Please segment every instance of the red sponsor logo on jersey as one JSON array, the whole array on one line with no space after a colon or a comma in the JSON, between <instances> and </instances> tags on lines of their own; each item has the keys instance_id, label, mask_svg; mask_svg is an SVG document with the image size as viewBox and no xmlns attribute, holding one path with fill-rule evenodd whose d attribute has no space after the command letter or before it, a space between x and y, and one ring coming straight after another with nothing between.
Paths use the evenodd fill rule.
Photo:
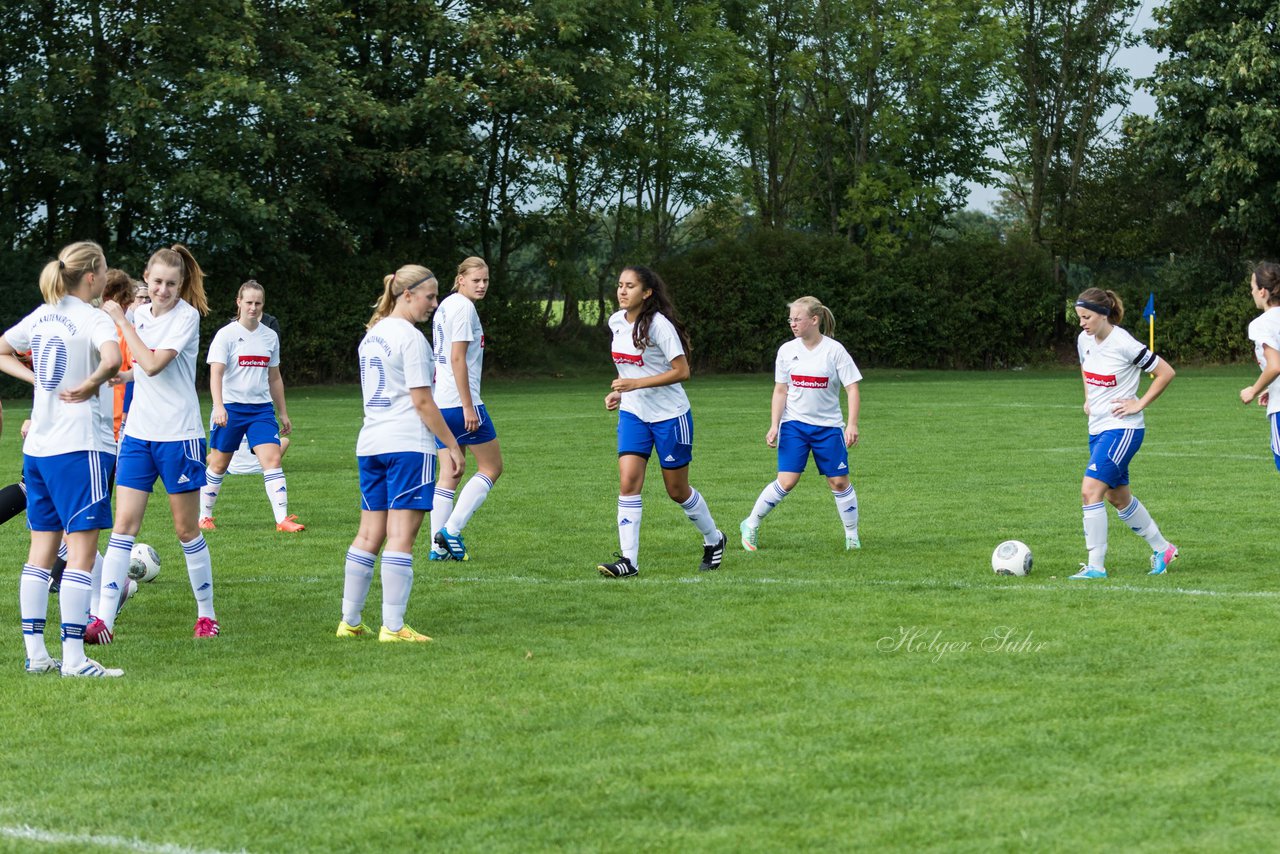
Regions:
<instances>
[{"instance_id":1,"label":"red sponsor logo on jersey","mask_svg":"<svg viewBox=\"0 0 1280 854\"><path fill-rule=\"evenodd\" d=\"M265 368L269 367L269 356L242 355L238 357L238 364L242 367L252 367Z\"/></svg>"},{"instance_id":2,"label":"red sponsor logo on jersey","mask_svg":"<svg viewBox=\"0 0 1280 854\"><path fill-rule=\"evenodd\" d=\"M1117 386L1117 380L1115 375L1106 375L1083 371L1086 385L1108 388L1113 388Z\"/></svg>"},{"instance_id":3,"label":"red sponsor logo on jersey","mask_svg":"<svg viewBox=\"0 0 1280 854\"><path fill-rule=\"evenodd\" d=\"M644 366L642 353L633 355L614 351L612 357L615 364L623 365Z\"/></svg>"},{"instance_id":4,"label":"red sponsor logo on jersey","mask_svg":"<svg viewBox=\"0 0 1280 854\"><path fill-rule=\"evenodd\" d=\"M828 388L829 384L829 377L817 377L797 375L792 375L791 379L792 385L799 388L818 389Z\"/></svg>"}]
</instances>

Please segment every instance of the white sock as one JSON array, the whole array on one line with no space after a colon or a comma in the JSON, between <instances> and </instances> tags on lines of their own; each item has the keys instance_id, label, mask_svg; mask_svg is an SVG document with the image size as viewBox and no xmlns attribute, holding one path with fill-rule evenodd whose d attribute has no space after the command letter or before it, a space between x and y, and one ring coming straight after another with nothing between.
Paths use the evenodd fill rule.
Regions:
<instances>
[{"instance_id":1,"label":"white sock","mask_svg":"<svg viewBox=\"0 0 1280 854\"><path fill-rule=\"evenodd\" d=\"M62 656L64 670L75 669L84 664L86 657L84 650L84 634L87 622L89 601L91 590L91 573L87 570L77 570L67 567L64 571L59 593L59 600L61 615Z\"/></svg>"},{"instance_id":2,"label":"white sock","mask_svg":"<svg viewBox=\"0 0 1280 854\"><path fill-rule=\"evenodd\" d=\"M775 480L765 487L757 498L751 514L746 520L749 527L758 528L765 517L788 495L789 491L782 488L779 482Z\"/></svg>"},{"instance_id":3,"label":"white sock","mask_svg":"<svg viewBox=\"0 0 1280 854\"><path fill-rule=\"evenodd\" d=\"M627 496L620 495L618 500L617 521L621 554L630 560L633 566L638 567L638 554L643 508L641 495Z\"/></svg>"},{"instance_id":4,"label":"white sock","mask_svg":"<svg viewBox=\"0 0 1280 854\"><path fill-rule=\"evenodd\" d=\"M460 534L474 513L484 502L493 486L493 482L485 475L481 473L476 473L463 488L458 496L456 504L445 526L450 534L456 535Z\"/></svg>"},{"instance_id":5,"label":"white sock","mask_svg":"<svg viewBox=\"0 0 1280 854\"><path fill-rule=\"evenodd\" d=\"M348 625L354 627L360 625L362 618L362 613L373 578L376 555L351 546L346 555L344 588L342 605L343 619Z\"/></svg>"},{"instance_id":6,"label":"white sock","mask_svg":"<svg viewBox=\"0 0 1280 854\"><path fill-rule=\"evenodd\" d=\"M1100 569L1105 568L1105 559L1108 547L1107 538L1107 519L1104 501L1082 507L1084 533L1089 565Z\"/></svg>"},{"instance_id":7,"label":"white sock","mask_svg":"<svg viewBox=\"0 0 1280 854\"><path fill-rule=\"evenodd\" d=\"M1144 538L1154 551L1162 551L1168 548L1170 543L1162 534L1144 505L1134 496L1132 501L1127 508L1118 512L1120 519L1128 524L1135 533Z\"/></svg>"},{"instance_id":8,"label":"white sock","mask_svg":"<svg viewBox=\"0 0 1280 854\"><path fill-rule=\"evenodd\" d=\"M383 551L381 562L381 577L383 588L383 615L382 626L393 632L398 631L404 627L404 617L413 583L413 559L411 554L395 552Z\"/></svg>"},{"instance_id":9,"label":"white sock","mask_svg":"<svg viewBox=\"0 0 1280 854\"><path fill-rule=\"evenodd\" d=\"M282 523L288 514L288 497L286 481L282 467L270 470L264 470L263 476L265 489L273 510L277 524Z\"/></svg>"},{"instance_id":10,"label":"white sock","mask_svg":"<svg viewBox=\"0 0 1280 854\"><path fill-rule=\"evenodd\" d=\"M851 483L844 491L831 490L843 526L848 533L856 534L858 526L858 509L856 491Z\"/></svg>"},{"instance_id":11,"label":"white sock","mask_svg":"<svg viewBox=\"0 0 1280 854\"><path fill-rule=\"evenodd\" d=\"M189 542L181 543L184 553L191 587L197 603L198 617L203 618L216 619L213 603L213 585L211 557L206 541L198 532L196 538Z\"/></svg>"},{"instance_id":12,"label":"white sock","mask_svg":"<svg viewBox=\"0 0 1280 854\"><path fill-rule=\"evenodd\" d=\"M219 495L225 474L217 474L207 468L205 473L206 481L206 486L200 489L200 518L212 518L214 507Z\"/></svg>"},{"instance_id":13,"label":"white sock","mask_svg":"<svg viewBox=\"0 0 1280 854\"><path fill-rule=\"evenodd\" d=\"M101 552L95 552L94 566L91 574L92 580L91 599L89 613L95 617L100 606L100 595L104 561Z\"/></svg>"},{"instance_id":14,"label":"white sock","mask_svg":"<svg viewBox=\"0 0 1280 854\"><path fill-rule=\"evenodd\" d=\"M110 535L106 556L103 562L102 577L99 592L98 610L95 615L104 621L109 630L113 631L123 590L128 581L128 571L135 537L114 533Z\"/></svg>"},{"instance_id":15,"label":"white sock","mask_svg":"<svg viewBox=\"0 0 1280 854\"><path fill-rule=\"evenodd\" d=\"M24 564L20 582L20 608L23 635L28 659L35 660L49 657L44 636L49 596L50 571L30 564Z\"/></svg>"},{"instance_id":16,"label":"white sock","mask_svg":"<svg viewBox=\"0 0 1280 854\"><path fill-rule=\"evenodd\" d=\"M706 502L696 489L692 489L690 497L680 505L693 524L704 537L704 545L714 545L718 543L721 535L716 526Z\"/></svg>"},{"instance_id":17,"label":"white sock","mask_svg":"<svg viewBox=\"0 0 1280 854\"><path fill-rule=\"evenodd\" d=\"M445 553L436 547L434 542L435 534L445 527L451 515L454 505L455 491L436 487L434 491L432 508L430 512L432 549L441 554Z\"/></svg>"}]
</instances>

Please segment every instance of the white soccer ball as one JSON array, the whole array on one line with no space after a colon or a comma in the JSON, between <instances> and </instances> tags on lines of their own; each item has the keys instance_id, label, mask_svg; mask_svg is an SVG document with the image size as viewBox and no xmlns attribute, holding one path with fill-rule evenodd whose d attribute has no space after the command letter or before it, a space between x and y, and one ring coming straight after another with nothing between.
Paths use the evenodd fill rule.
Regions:
<instances>
[{"instance_id":1,"label":"white soccer ball","mask_svg":"<svg viewBox=\"0 0 1280 854\"><path fill-rule=\"evenodd\" d=\"M1026 544L1017 540L1009 540L998 544L992 555L992 567L994 572L999 575L1026 576L1031 572L1033 562L1032 553Z\"/></svg>"},{"instance_id":2,"label":"white soccer ball","mask_svg":"<svg viewBox=\"0 0 1280 854\"><path fill-rule=\"evenodd\" d=\"M158 554L152 547L144 543L136 543L132 550L128 574L131 579L143 582L153 581L159 574L161 566Z\"/></svg>"}]
</instances>

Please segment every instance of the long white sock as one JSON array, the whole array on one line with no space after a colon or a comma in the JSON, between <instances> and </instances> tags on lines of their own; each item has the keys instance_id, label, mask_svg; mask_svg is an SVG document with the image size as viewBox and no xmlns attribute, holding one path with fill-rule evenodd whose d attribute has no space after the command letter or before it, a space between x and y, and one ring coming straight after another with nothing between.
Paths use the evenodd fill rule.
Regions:
<instances>
[{"instance_id":1,"label":"long white sock","mask_svg":"<svg viewBox=\"0 0 1280 854\"><path fill-rule=\"evenodd\" d=\"M455 491L437 487L434 489L432 510L430 511L432 548L439 553L445 553L435 547L434 542L435 534L445 527L452 513L454 503Z\"/></svg>"},{"instance_id":2,"label":"long white sock","mask_svg":"<svg viewBox=\"0 0 1280 854\"><path fill-rule=\"evenodd\" d=\"M184 553L191 587L197 603L198 617L203 618L216 619L213 603L213 585L211 557L206 541L198 532L196 538L189 542L181 543Z\"/></svg>"},{"instance_id":3,"label":"long white sock","mask_svg":"<svg viewBox=\"0 0 1280 854\"><path fill-rule=\"evenodd\" d=\"M84 634L87 622L89 600L91 592L91 575L88 569L77 570L67 567L64 571L59 593L59 600L61 616L62 656L64 669L75 669L84 664L86 657L84 650Z\"/></svg>"},{"instance_id":4,"label":"long white sock","mask_svg":"<svg viewBox=\"0 0 1280 854\"><path fill-rule=\"evenodd\" d=\"M207 485L200 490L200 518L212 517L214 508L220 492L225 474L217 474L207 468L205 473Z\"/></svg>"},{"instance_id":5,"label":"long white sock","mask_svg":"<svg viewBox=\"0 0 1280 854\"><path fill-rule=\"evenodd\" d=\"M717 528L706 502L696 489L692 489L690 497L680 505L693 524L704 537L704 545L714 545L718 543L721 535Z\"/></svg>"},{"instance_id":6,"label":"long white sock","mask_svg":"<svg viewBox=\"0 0 1280 854\"><path fill-rule=\"evenodd\" d=\"M1088 565L1098 568L1105 568L1105 561L1108 545L1107 519L1104 502L1099 502L1094 504L1084 505L1082 509L1085 543L1088 555Z\"/></svg>"},{"instance_id":7,"label":"long white sock","mask_svg":"<svg viewBox=\"0 0 1280 854\"><path fill-rule=\"evenodd\" d=\"M629 559L634 566L638 567L638 551L643 510L642 495L625 496L621 494L618 499L617 520L620 548L621 554Z\"/></svg>"},{"instance_id":8,"label":"long white sock","mask_svg":"<svg viewBox=\"0 0 1280 854\"><path fill-rule=\"evenodd\" d=\"M782 488L776 479L763 489L756 501L751 514L747 519L749 527L755 528L759 527L764 518L784 499L789 495L789 491Z\"/></svg>"},{"instance_id":9,"label":"long white sock","mask_svg":"<svg viewBox=\"0 0 1280 854\"><path fill-rule=\"evenodd\" d=\"M468 481L459 494L453 510L445 526L450 534L456 535L460 534L474 513L484 502L493 486L493 482L485 475L481 473L475 473Z\"/></svg>"},{"instance_id":10,"label":"long white sock","mask_svg":"<svg viewBox=\"0 0 1280 854\"><path fill-rule=\"evenodd\" d=\"M104 560L96 616L103 620L108 628L113 631L123 590L128 581L128 573L131 553L136 537L112 533L109 539L106 556Z\"/></svg>"},{"instance_id":11,"label":"long white sock","mask_svg":"<svg viewBox=\"0 0 1280 854\"><path fill-rule=\"evenodd\" d=\"M288 497L286 480L282 467L270 470L264 470L263 476L265 489L273 510L277 525L288 516Z\"/></svg>"},{"instance_id":12,"label":"long white sock","mask_svg":"<svg viewBox=\"0 0 1280 854\"><path fill-rule=\"evenodd\" d=\"M1154 551L1163 551L1171 544L1162 534L1159 528L1145 507L1137 498L1133 497L1132 502L1123 510L1117 512L1119 516L1135 533L1144 538Z\"/></svg>"},{"instance_id":13,"label":"long white sock","mask_svg":"<svg viewBox=\"0 0 1280 854\"><path fill-rule=\"evenodd\" d=\"M359 626L362 620L362 613L373 578L376 555L352 546L347 551L344 572L344 588L342 605L343 619L349 626Z\"/></svg>"},{"instance_id":14,"label":"long white sock","mask_svg":"<svg viewBox=\"0 0 1280 854\"><path fill-rule=\"evenodd\" d=\"M95 552L94 565L91 575L92 579L91 599L89 613L92 616L96 616L100 605L100 595L103 572L104 560L101 552Z\"/></svg>"},{"instance_id":15,"label":"long white sock","mask_svg":"<svg viewBox=\"0 0 1280 854\"><path fill-rule=\"evenodd\" d=\"M44 637L49 596L50 571L30 564L24 564L20 582L20 605L22 629L28 659L35 660L49 657Z\"/></svg>"},{"instance_id":16,"label":"long white sock","mask_svg":"<svg viewBox=\"0 0 1280 854\"><path fill-rule=\"evenodd\" d=\"M851 483L844 491L831 490L842 523L846 532L856 534L858 526L859 517L856 491Z\"/></svg>"},{"instance_id":17,"label":"long white sock","mask_svg":"<svg viewBox=\"0 0 1280 854\"><path fill-rule=\"evenodd\" d=\"M393 633L404 627L404 618L413 583L413 556L407 553L383 551L381 562L381 577L383 588L383 616L382 625Z\"/></svg>"}]
</instances>

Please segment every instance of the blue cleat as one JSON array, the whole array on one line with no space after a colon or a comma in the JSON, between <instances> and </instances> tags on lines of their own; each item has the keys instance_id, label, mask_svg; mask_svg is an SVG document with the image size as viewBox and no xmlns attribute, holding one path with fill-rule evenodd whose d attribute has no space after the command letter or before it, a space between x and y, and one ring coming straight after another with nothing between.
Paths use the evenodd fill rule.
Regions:
<instances>
[{"instance_id":1,"label":"blue cleat","mask_svg":"<svg viewBox=\"0 0 1280 854\"><path fill-rule=\"evenodd\" d=\"M1165 573L1170 565L1179 557L1178 547L1170 543L1164 551L1153 551L1150 561L1151 569L1148 575L1161 575Z\"/></svg>"},{"instance_id":2,"label":"blue cleat","mask_svg":"<svg viewBox=\"0 0 1280 854\"><path fill-rule=\"evenodd\" d=\"M446 561L451 559L448 553L438 551L434 549L429 550L428 561Z\"/></svg>"},{"instance_id":3,"label":"blue cleat","mask_svg":"<svg viewBox=\"0 0 1280 854\"><path fill-rule=\"evenodd\" d=\"M1089 565L1081 565L1081 570L1074 575L1070 576L1071 579L1093 579L1106 578L1107 574L1105 568L1091 566Z\"/></svg>"},{"instance_id":4,"label":"blue cleat","mask_svg":"<svg viewBox=\"0 0 1280 854\"><path fill-rule=\"evenodd\" d=\"M450 534L447 529L442 528L435 536L434 541L436 546L446 551L453 560L460 561L468 561L469 557L461 535Z\"/></svg>"}]
</instances>

